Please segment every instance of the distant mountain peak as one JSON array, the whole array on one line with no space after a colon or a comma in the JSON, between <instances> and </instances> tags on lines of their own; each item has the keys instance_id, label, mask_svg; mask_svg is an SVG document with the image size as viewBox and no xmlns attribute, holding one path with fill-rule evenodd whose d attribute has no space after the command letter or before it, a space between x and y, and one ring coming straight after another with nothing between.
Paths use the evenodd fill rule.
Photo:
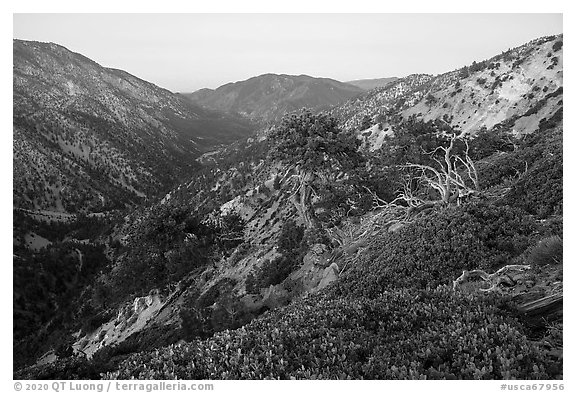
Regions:
<instances>
[{"instance_id":1,"label":"distant mountain peak","mask_svg":"<svg viewBox=\"0 0 576 393\"><path fill-rule=\"evenodd\" d=\"M369 90L380 87L384 87L393 82L399 79L398 77L389 77L385 78L363 79L348 81L346 83L359 87L365 90Z\"/></svg>"},{"instance_id":2,"label":"distant mountain peak","mask_svg":"<svg viewBox=\"0 0 576 393\"><path fill-rule=\"evenodd\" d=\"M207 110L165 89L143 80L123 70L107 68L58 44L13 40L14 191L15 207L67 211L96 211L109 209L145 197L151 197L168 188L197 166L194 159L205 152L248 135L254 130L254 126L240 117Z\"/></svg>"},{"instance_id":3,"label":"distant mountain peak","mask_svg":"<svg viewBox=\"0 0 576 393\"><path fill-rule=\"evenodd\" d=\"M212 90L203 89L189 94L184 94L188 99L207 108L239 113L251 119L266 122L274 122L280 120L285 113L306 107L316 111L329 109L361 94L363 90L355 86L327 78L318 78L305 75L292 75L267 73L241 81L229 83Z\"/></svg>"}]
</instances>

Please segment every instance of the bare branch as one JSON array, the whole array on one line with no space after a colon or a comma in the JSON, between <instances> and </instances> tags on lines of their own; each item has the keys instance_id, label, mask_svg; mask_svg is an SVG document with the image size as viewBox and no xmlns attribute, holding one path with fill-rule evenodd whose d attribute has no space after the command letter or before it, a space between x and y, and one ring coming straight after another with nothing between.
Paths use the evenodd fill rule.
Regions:
<instances>
[{"instance_id":1,"label":"bare branch","mask_svg":"<svg viewBox=\"0 0 576 393\"><path fill-rule=\"evenodd\" d=\"M489 288L479 289L483 292L491 292L496 290L503 283L507 283L512 280L506 275L510 272L523 272L532 268L530 265L507 265L491 274L489 274L481 270L463 271L461 275L457 279L453 281L453 291L459 286L472 278L479 278L490 284Z\"/></svg>"},{"instance_id":2,"label":"bare branch","mask_svg":"<svg viewBox=\"0 0 576 393\"><path fill-rule=\"evenodd\" d=\"M440 195L440 202L447 204L455 202L460 204L462 197L466 196L478 190L479 187L477 171L473 162L469 155L469 144L465 139L466 149L463 157L453 154L454 145L457 138L455 134L450 137L450 143L448 147L440 146L430 152L431 160L437 164L437 168L429 165L408 163L402 167L407 168L414 168L420 170L421 174L418 178L418 183L424 185L430 189L436 190ZM405 183L403 194L405 200L415 201L411 188L411 184L407 184L410 189L408 191ZM440 158L434 156L437 152L442 152L444 157ZM416 206L425 201L418 201L418 203L409 203L410 206ZM465 174L460 173L463 169L465 170ZM465 178L469 179L468 184ZM474 185L469 186L470 182Z\"/></svg>"},{"instance_id":3,"label":"bare branch","mask_svg":"<svg viewBox=\"0 0 576 393\"><path fill-rule=\"evenodd\" d=\"M392 202L387 202L379 197L376 193L365 186L362 187L371 195L373 203L372 204L372 209L375 210L383 208L385 208L393 207L398 206L395 203L399 198L394 199Z\"/></svg>"}]
</instances>

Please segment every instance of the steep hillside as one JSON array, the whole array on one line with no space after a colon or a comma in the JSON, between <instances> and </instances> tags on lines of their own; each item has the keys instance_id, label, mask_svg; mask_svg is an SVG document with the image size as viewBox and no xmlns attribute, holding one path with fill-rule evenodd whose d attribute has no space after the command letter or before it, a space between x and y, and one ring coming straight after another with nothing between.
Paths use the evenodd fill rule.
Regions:
<instances>
[{"instance_id":1,"label":"steep hillside","mask_svg":"<svg viewBox=\"0 0 576 393\"><path fill-rule=\"evenodd\" d=\"M420 74L414 74L397 80L383 87L377 88L363 94L355 99L350 100L339 106L331 110L330 113L341 120L343 127L348 130L356 129L362 126L364 118L369 117L371 120L379 115L385 114L406 97L411 97L406 106L416 102L422 95L421 89L434 78L430 75Z\"/></svg>"},{"instance_id":2,"label":"steep hillside","mask_svg":"<svg viewBox=\"0 0 576 393\"><path fill-rule=\"evenodd\" d=\"M402 113L405 118L414 114L426 121L437 118L447 118L450 124L466 133L474 133L483 128L491 129L500 123L508 121L516 134L530 133L538 129L539 121L552 117L562 106L563 54L562 47L562 36L555 36L532 41L527 44L457 71L439 76L431 82L425 98Z\"/></svg>"},{"instance_id":3,"label":"steep hillside","mask_svg":"<svg viewBox=\"0 0 576 393\"><path fill-rule=\"evenodd\" d=\"M289 114L256 137L238 141L200 158L205 165L157 202L95 224L97 250L75 247L75 239L85 239L72 222L61 240L44 227L30 224L20 227L14 242L30 251L30 245L49 244L47 249L27 254L18 272L18 322L42 327L40 334L22 335L15 345L19 378L279 379L563 379L563 253L563 156L562 79L555 79L544 96L526 96L526 111L541 114L536 128L517 129L526 116L511 116L481 130L464 129L463 123L452 123L446 112L411 113L423 104L442 109L433 99L448 99L454 83L467 87L486 68L475 66L440 76L412 75L366 93L327 113L304 111ZM561 37L548 37L510 51L534 66L531 56L551 50L561 59ZM490 105L469 108L467 113L490 119ZM40 259L47 274L38 280L27 280ZM58 272L64 260L73 262L60 278ZM90 270L81 263L90 254ZM543 115L548 103L556 109ZM67 286L54 286L59 277ZM31 300L48 298L38 306Z\"/></svg>"},{"instance_id":4,"label":"steep hillside","mask_svg":"<svg viewBox=\"0 0 576 393\"><path fill-rule=\"evenodd\" d=\"M281 119L284 114L304 107L317 111L329 109L333 106L338 105L362 92L362 88L325 78L316 78L304 75L295 76L289 75L264 74L247 80L224 85L212 91L203 88L197 92L183 95L189 99L208 108L239 113L251 119L267 122L275 122Z\"/></svg>"},{"instance_id":5,"label":"steep hillside","mask_svg":"<svg viewBox=\"0 0 576 393\"><path fill-rule=\"evenodd\" d=\"M390 77L388 78L366 79L355 80L351 81L347 81L346 83L356 86L365 90L371 90L375 88L384 87L398 79L397 77Z\"/></svg>"},{"instance_id":6,"label":"steep hillside","mask_svg":"<svg viewBox=\"0 0 576 393\"><path fill-rule=\"evenodd\" d=\"M483 128L490 130L503 127L512 129L515 134L526 134L537 130L540 122L550 118L562 107L562 84L563 74L562 35L536 39L520 47L509 50L490 59L474 63L467 67L436 76L414 75L399 79L384 87L373 90L332 110L331 113L340 118L345 129L360 131L373 150L379 148L384 138L394 130L399 118L404 119L414 116L425 121L441 119L451 126L467 133L474 134Z\"/></svg>"},{"instance_id":7,"label":"steep hillside","mask_svg":"<svg viewBox=\"0 0 576 393\"><path fill-rule=\"evenodd\" d=\"M225 378L544 379L562 378L561 307L546 314L546 324L529 310L531 302L562 297L562 141L562 118L556 118L509 150L480 137L471 141L481 186L476 196L461 204L437 205L418 211L386 194L385 188L401 188L390 172L370 182L374 169L358 177L336 177L335 183L318 178L312 203L319 226L306 228L292 197L298 172L283 165L265 152L273 151L278 140L267 140L238 151L243 155L220 167L207 168L166 196L159 205L128 216L112 236L120 241L110 256L119 263L99 280L104 289L98 301L108 305L107 318L74 336L71 352L86 353L89 358L59 354L59 361L24 370L19 378L99 377L99 372L109 372L106 378ZM456 285L463 271L474 272L478 269L495 275L494 288L488 279ZM414 152L399 156L392 149L383 153L386 162L405 162ZM520 266L519 271L500 276L496 273L505 265ZM384 192L361 195L364 186ZM429 127L428 138L438 137L437 128ZM414 132L422 132L423 123L415 123ZM392 136L388 146L404 141ZM420 197L431 196L430 190L421 190ZM94 299L88 304L100 308Z\"/></svg>"},{"instance_id":8,"label":"steep hillside","mask_svg":"<svg viewBox=\"0 0 576 393\"><path fill-rule=\"evenodd\" d=\"M241 118L203 109L174 94L119 70L105 68L85 57L54 44L14 40L13 44L14 62L13 76L14 160L14 198L16 207L65 211L96 211L120 207L127 203L156 195L196 168L195 158L206 151L250 134L254 126Z\"/></svg>"}]
</instances>

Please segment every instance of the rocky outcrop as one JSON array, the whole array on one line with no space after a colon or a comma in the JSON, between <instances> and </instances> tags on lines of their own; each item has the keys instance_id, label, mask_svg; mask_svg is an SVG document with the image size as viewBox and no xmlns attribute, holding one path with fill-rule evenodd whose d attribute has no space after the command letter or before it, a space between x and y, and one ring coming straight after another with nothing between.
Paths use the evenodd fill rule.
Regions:
<instances>
[{"instance_id":1,"label":"rocky outcrop","mask_svg":"<svg viewBox=\"0 0 576 393\"><path fill-rule=\"evenodd\" d=\"M326 287L331 283L337 280L338 279L340 270L338 266L334 261L330 266L324 269L320 282L316 288L316 290L321 290Z\"/></svg>"},{"instance_id":2,"label":"rocky outcrop","mask_svg":"<svg viewBox=\"0 0 576 393\"><path fill-rule=\"evenodd\" d=\"M288 291L281 285L271 285L270 287L262 290L261 292L262 300L262 304L269 309L273 309L287 305L290 301L290 295Z\"/></svg>"},{"instance_id":3,"label":"rocky outcrop","mask_svg":"<svg viewBox=\"0 0 576 393\"><path fill-rule=\"evenodd\" d=\"M92 333L80 338L73 346L76 351L90 357L99 349L105 346L111 346L119 344L133 334L144 329L150 320L154 318L166 303L166 299L157 292L153 292L145 297L137 297L131 302L126 304L118 310L117 316L112 320L106 323Z\"/></svg>"}]
</instances>

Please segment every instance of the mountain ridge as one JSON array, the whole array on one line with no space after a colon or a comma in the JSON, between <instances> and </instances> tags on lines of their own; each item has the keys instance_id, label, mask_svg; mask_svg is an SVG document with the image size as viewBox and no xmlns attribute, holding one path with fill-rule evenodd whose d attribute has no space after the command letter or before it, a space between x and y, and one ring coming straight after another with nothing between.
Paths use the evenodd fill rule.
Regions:
<instances>
[{"instance_id":1,"label":"mountain ridge","mask_svg":"<svg viewBox=\"0 0 576 393\"><path fill-rule=\"evenodd\" d=\"M253 132L254 126L242 118L204 109L164 89L122 70L102 67L96 62L56 44L14 40L14 96L13 107L15 146L15 168L26 169L15 177L15 198L19 207L34 208L77 209L95 208L99 205L117 205L157 193L197 166L193 159L211 149ZM78 182L94 192L96 198L85 195L65 195L59 190L72 188L65 185ZM105 178L94 179L94 170L105 173ZM101 204L102 197L108 200ZM45 193L42 188L52 190Z\"/></svg>"},{"instance_id":2,"label":"mountain ridge","mask_svg":"<svg viewBox=\"0 0 576 393\"><path fill-rule=\"evenodd\" d=\"M361 132L378 123L378 128L372 128L364 135L373 148L377 149L385 136L394 130L394 125L389 120L397 116L407 119L411 116L427 121L439 118L468 133L476 133L483 127L491 129L506 121L512 121L516 126L516 132L527 133L537 129L540 120L551 117L562 103L562 35L537 38L521 46L462 68L437 75L413 75L398 79L384 87L376 88L332 109L330 113L340 119L344 128Z\"/></svg>"},{"instance_id":3,"label":"mountain ridge","mask_svg":"<svg viewBox=\"0 0 576 393\"><path fill-rule=\"evenodd\" d=\"M227 83L213 90L203 89L193 93L183 94L190 100L209 108L239 113L249 118L265 122L274 122L279 120L285 113L305 107L318 111L329 108L361 93L363 89L328 78L318 78L305 75L292 75L267 73L241 81Z\"/></svg>"},{"instance_id":4,"label":"mountain ridge","mask_svg":"<svg viewBox=\"0 0 576 393\"><path fill-rule=\"evenodd\" d=\"M384 77L386 78L381 78L359 79L355 80L347 81L345 83L354 85L361 88L365 90L371 90L378 87L384 87L400 78L396 77Z\"/></svg>"},{"instance_id":5,"label":"mountain ridge","mask_svg":"<svg viewBox=\"0 0 576 393\"><path fill-rule=\"evenodd\" d=\"M562 37L535 40L508 53L498 68L489 60L441 75L414 74L364 93L326 112L300 111L286 115L265 132L233 142L212 155L213 160L167 192L161 200L101 219L88 217L96 250L78 245L86 237L86 225L71 223L59 240L52 231L21 217L15 236L15 265L18 269L15 313L21 325L31 320L47 329L29 342L23 334L15 348L23 359L19 365L34 363L44 354L35 366L15 372L17 377L50 379L55 377L194 379L221 378L512 379L562 379L562 310L554 309L546 326L535 323L520 308L543 297L562 298ZM459 101L466 116L491 116L490 102L508 85L493 84L505 74L521 81L522 90L538 86L541 90L514 96L519 108L504 112L504 119L483 129L475 125L467 129L446 115L453 108L443 104ZM66 302L49 296L46 311L30 300L40 291L29 277L37 264L66 283L80 282L77 296L65 296ZM443 162L452 167L456 190L448 191L446 201L440 198L443 184L426 175L431 168L450 181ZM84 282L67 271L100 255ZM69 307L61 329L50 312L51 302ZM542 67L547 70L542 81L520 78ZM30 250L48 242L53 242L46 250ZM477 272L480 280L462 283ZM498 272L521 265L501 276Z\"/></svg>"}]
</instances>

